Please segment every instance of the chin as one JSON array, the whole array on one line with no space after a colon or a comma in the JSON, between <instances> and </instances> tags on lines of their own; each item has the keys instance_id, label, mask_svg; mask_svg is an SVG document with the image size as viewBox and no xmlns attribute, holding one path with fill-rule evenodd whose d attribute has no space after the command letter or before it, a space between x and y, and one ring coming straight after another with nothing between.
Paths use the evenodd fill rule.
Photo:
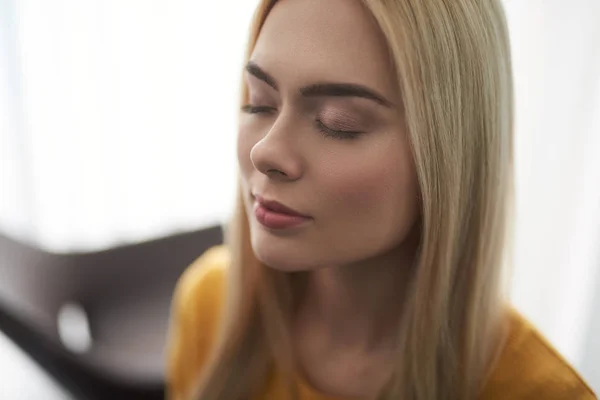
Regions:
<instances>
[{"instance_id":1,"label":"chin","mask_svg":"<svg viewBox=\"0 0 600 400\"><path fill-rule=\"evenodd\" d=\"M268 267L284 272L296 272L313 270L319 268L309 259L311 255L310 249L302 245L301 240L297 238L276 236L264 231L257 232L253 229L251 241L253 251L257 259Z\"/></svg>"}]
</instances>

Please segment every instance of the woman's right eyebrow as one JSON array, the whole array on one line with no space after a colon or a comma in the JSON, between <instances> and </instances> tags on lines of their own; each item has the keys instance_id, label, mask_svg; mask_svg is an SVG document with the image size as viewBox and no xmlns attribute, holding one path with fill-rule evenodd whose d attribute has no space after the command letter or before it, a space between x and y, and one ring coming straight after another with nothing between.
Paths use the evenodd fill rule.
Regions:
<instances>
[{"instance_id":1,"label":"woman's right eyebrow","mask_svg":"<svg viewBox=\"0 0 600 400\"><path fill-rule=\"evenodd\" d=\"M357 97L371 100L379 104L388 108L393 108L394 104L376 91L362 85L347 83L331 83L328 82L309 85L300 89L300 94L304 97ZM275 90L279 90L276 80L253 61L249 61L244 69L251 75L264 82Z\"/></svg>"},{"instance_id":2,"label":"woman's right eyebrow","mask_svg":"<svg viewBox=\"0 0 600 400\"><path fill-rule=\"evenodd\" d=\"M248 73L252 75L258 79L266 83L278 92L278 86L274 78L257 65L254 61L249 61L246 66L245 69Z\"/></svg>"}]
</instances>

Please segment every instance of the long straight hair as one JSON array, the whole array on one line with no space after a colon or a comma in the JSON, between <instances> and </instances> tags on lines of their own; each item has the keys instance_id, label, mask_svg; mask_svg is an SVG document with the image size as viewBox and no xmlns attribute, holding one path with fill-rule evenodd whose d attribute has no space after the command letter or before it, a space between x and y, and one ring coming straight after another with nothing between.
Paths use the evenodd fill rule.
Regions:
<instances>
[{"instance_id":1,"label":"long straight hair","mask_svg":"<svg viewBox=\"0 0 600 400\"><path fill-rule=\"evenodd\" d=\"M510 52L505 16L499 0L361 0L365 8L377 23L387 42L400 90L421 193L421 235L415 272L412 276L402 313L395 368L391 379L376 399L438 400L443 399L473 399L479 393L502 345L505 304L505 267L511 260L513 197L513 94ZM291 396L295 391L290 325L293 315L297 277L270 269L257 260L251 248L249 227L239 184L235 211L226 231L226 244L231 254L226 306L215 349L198 383L195 400L245 400L264 383L271 368L276 367L288 380ZM258 6L251 27L246 57L248 61L264 22L277 0L262 0ZM246 84L242 83L241 100L244 105L248 96Z\"/></svg>"}]
</instances>

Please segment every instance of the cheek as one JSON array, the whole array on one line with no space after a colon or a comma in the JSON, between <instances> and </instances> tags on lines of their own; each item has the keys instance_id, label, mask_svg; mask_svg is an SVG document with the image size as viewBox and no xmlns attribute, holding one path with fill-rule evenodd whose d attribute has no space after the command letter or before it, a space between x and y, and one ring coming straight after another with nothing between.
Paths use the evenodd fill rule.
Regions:
<instances>
[{"instance_id":1,"label":"cheek","mask_svg":"<svg viewBox=\"0 0 600 400\"><path fill-rule=\"evenodd\" d=\"M395 197L397 182L392 182L390 178L390 171L382 168L373 168L356 170L347 169L331 175L331 181L328 185L333 207L342 210L350 210L359 214L372 213L373 207L377 205L381 207L393 197Z\"/></svg>"},{"instance_id":2,"label":"cheek","mask_svg":"<svg viewBox=\"0 0 600 400\"><path fill-rule=\"evenodd\" d=\"M418 212L418 186L412 156L404 151L388 152L378 154L360 163L340 163L339 166L333 165L323 186L328 188L328 201L332 215L337 219L344 219L346 225L353 223L363 225L380 225L383 229L387 226L395 226L402 231L416 219Z\"/></svg>"}]
</instances>

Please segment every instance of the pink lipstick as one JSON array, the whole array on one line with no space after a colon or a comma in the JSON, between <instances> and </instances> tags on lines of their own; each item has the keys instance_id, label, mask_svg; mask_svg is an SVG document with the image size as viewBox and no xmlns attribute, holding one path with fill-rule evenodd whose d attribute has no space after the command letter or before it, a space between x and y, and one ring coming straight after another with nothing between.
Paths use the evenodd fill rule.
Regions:
<instances>
[{"instance_id":1,"label":"pink lipstick","mask_svg":"<svg viewBox=\"0 0 600 400\"><path fill-rule=\"evenodd\" d=\"M311 216L304 215L285 205L272 200L267 200L260 196L255 195L255 200L254 213L257 220L260 223L264 226L271 229L287 229L298 226L310 220Z\"/></svg>"}]
</instances>

